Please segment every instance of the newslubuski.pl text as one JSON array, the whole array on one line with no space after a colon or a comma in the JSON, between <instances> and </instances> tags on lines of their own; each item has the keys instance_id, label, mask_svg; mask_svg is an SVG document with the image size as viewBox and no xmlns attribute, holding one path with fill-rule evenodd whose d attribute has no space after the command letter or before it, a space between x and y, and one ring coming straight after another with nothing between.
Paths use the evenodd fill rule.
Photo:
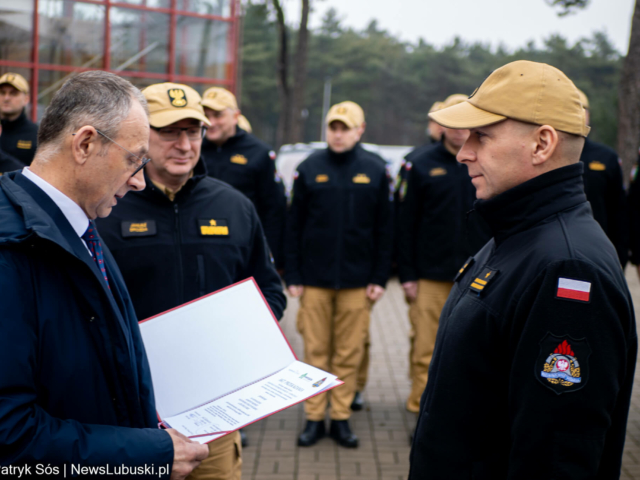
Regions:
<instances>
[{"instance_id":1,"label":"newslubuski.pl text","mask_svg":"<svg viewBox=\"0 0 640 480\"><path fill-rule=\"evenodd\" d=\"M111 476L130 475L139 475L163 477L170 475L170 464L157 466L153 465L132 466L123 464L119 465L110 465L88 466L77 464L53 465L37 464L35 465L22 465L0 466L0 476L5 476L15 478L29 477L34 475L41 476L56 476L65 478L83 475Z\"/></svg>"}]
</instances>

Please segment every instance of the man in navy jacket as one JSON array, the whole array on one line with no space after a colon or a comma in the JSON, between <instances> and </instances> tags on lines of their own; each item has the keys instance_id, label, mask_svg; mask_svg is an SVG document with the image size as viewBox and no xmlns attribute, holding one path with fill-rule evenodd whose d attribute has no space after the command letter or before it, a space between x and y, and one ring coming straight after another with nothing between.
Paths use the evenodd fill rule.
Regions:
<instances>
[{"instance_id":1,"label":"man in navy jacket","mask_svg":"<svg viewBox=\"0 0 640 480\"><path fill-rule=\"evenodd\" d=\"M0 339L0 465L24 469L20 473L36 475L38 465L50 468L54 476L64 477L85 468L134 473L141 477L158 478L161 471L175 479L184 478L207 455L207 449L172 430L158 430L150 371L135 314L123 279L108 249L85 235L93 230L93 218L106 216L126 192L145 188L141 170L150 137L145 99L132 84L110 73L95 71L74 76L56 93L43 118L38 151L31 167L0 177L0 303L2 307Z\"/></svg>"}]
</instances>

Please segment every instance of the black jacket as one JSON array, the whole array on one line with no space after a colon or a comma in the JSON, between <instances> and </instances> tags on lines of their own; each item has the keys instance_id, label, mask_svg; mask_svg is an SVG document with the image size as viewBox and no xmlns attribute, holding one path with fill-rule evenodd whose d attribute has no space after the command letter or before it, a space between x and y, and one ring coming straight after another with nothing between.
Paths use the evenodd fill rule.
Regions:
<instances>
[{"instance_id":1,"label":"black jacket","mask_svg":"<svg viewBox=\"0 0 640 480\"><path fill-rule=\"evenodd\" d=\"M10 155L6 154L1 148L0 150L0 175L13 171L17 170L21 170L25 166L16 159Z\"/></svg>"},{"instance_id":2,"label":"black jacket","mask_svg":"<svg viewBox=\"0 0 640 480\"><path fill-rule=\"evenodd\" d=\"M306 285L328 288L359 288L370 284L385 285L389 275L392 244L392 193L384 161L376 155L365 150L358 144L351 151L337 155L327 148L313 153L298 166L294 179L291 204L288 217L285 259L285 280L288 285Z\"/></svg>"},{"instance_id":3,"label":"black jacket","mask_svg":"<svg viewBox=\"0 0 640 480\"><path fill-rule=\"evenodd\" d=\"M279 267L281 263L283 235L286 212L286 202L284 186L275 168L275 154L270 147L242 129L238 128L236 134L225 142L221 147L204 139L202 147L202 154L209 175L233 186L247 196L253 203L260 219L270 248Z\"/></svg>"},{"instance_id":4,"label":"black jacket","mask_svg":"<svg viewBox=\"0 0 640 480\"><path fill-rule=\"evenodd\" d=\"M169 434L158 428L151 374L135 313L122 277L108 249L103 246L104 259L109 282L109 289L94 260L62 212L46 193L19 172L0 176L0 366L0 466L41 464L43 468L65 464L81 465L86 467L112 465L142 466L171 464L173 460L173 445ZM60 466L58 474L46 478L66 478Z\"/></svg>"},{"instance_id":5,"label":"black jacket","mask_svg":"<svg viewBox=\"0 0 640 480\"><path fill-rule=\"evenodd\" d=\"M26 166L30 165L34 157L37 145L38 126L27 118L24 108L22 113L16 120L12 121L4 119L0 121L2 126L2 133L0 136L0 148L18 160Z\"/></svg>"},{"instance_id":6,"label":"black jacket","mask_svg":"<svg viewBox=\"0 0 640 480\"><path fill-rule=\"evenodd\" d=\"M198 162L194 174L177 194L173 202L148 179L146 188L141 192L133 192L121 199L108 218L97 220L99 231L116 259L131 293L134 306L139 318L143 319L185 303L249 277L254 277L276 317L281 317L286 304L280 279L272 263L261 226L253 205L241 194L225 183L207 177L203 163Z\"/></svg>"},{"instance_id":7,"label":"black jacket","mask_svg":"<svg viewBox=\"0 0 640 480\"><path fill-rule=\"evenodd\" d=\"M637 351L636 328L632 301L614 248L592 216L583 191L581 163L551 171L511 189L487 201L478 201L475 206L491 227L495 237L462 268L441 315L435 349L412 448L410 479L542 480L547 479L619 479Z\"/></svg>"},{"instance_id":8,"label":"black jacket","mask_svg":"<svg viewBox=\"0 0 640 480\"><path fill-rule=\"evenodd\" d=\"M629 229L627 221L627 207L622 176L622 171L617 153L607 146L586 139L580 160L584 165L584 183L587 199L591 205L594 217L606 233L616 249L621 265L625 265L628 260L629 236Z\"/></svg>"},{"instance_id":9,"label":"black jacket","mask_svg":"<svg viewBox=\"0 0 640 480\"><path fill-rule=\"evenodd\" d=\"M457 162L455 156L448 151L441 142L419 154L412 156L412 160L405 164L406 184L400 184L397 224L398 244L398 274L401 282L414 281L421 279L452 281L456 273L466 258L475 253L489 240L491 236L485 223L476 215L467 213L472 210L475 199L475 189L470 179L466 165Z\"/></svg>"}]
</instances>

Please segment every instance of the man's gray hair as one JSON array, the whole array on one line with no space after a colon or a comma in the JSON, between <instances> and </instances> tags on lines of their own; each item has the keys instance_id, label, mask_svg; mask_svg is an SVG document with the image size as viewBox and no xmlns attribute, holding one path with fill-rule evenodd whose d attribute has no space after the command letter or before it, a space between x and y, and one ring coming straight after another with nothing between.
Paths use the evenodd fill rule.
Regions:
<instances>
[{"instance_id":1,"label":"man's gray hair","mask_svg":"<svg viewBox=\"0 0 640 480\"><path fill-rule=\"evenodd\" d=\"M127 80L109 72L101 71L89 71L77 74L70 77L54 95L52 100L45 112L38 131L38 149L44 148L50 145L58 144L63 136L74 132L82 126L91 125L111 138L116 138L119 132L121 123L128 117L133 101L138 101L148 114L147 102L140 90ZM100 136L102 143L109 142L104 137Z\"/></svg>"}]
</instances>

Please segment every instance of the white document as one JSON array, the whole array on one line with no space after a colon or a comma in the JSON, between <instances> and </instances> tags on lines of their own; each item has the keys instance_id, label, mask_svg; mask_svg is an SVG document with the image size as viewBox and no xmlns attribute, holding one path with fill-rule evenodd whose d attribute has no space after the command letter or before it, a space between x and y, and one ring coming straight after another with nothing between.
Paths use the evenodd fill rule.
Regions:
<instances>
[{"instance_id":1,"label":"white document","mask_svg":"<svg viewBox=\"0 0 640 480\"><path fill-rule=\"evenodd\" d=\"M150 365L158 414L163 423L202 443L207 443L317 394L343 384L335 376L298 361L254 280L251 278L242 282L141 322L140 327Z\"/></svg>"}]
</instances>

